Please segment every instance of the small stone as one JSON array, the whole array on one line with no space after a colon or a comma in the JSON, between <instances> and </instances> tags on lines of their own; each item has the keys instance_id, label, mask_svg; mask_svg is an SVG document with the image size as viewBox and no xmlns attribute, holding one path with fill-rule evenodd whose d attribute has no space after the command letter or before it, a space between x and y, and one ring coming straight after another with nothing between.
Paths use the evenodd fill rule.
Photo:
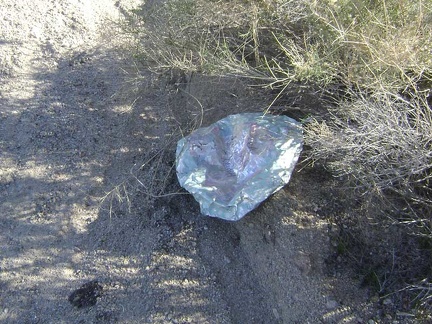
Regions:
<instances>
[{"instance_id":1,"label":"small stone","mask_svg":"<svg viewBox=\"0 0 432 324\"><path fill-rule=\"evenodd\" d=\"M295 264L302 274L307 275L309 274L312 268L312 263L309 255L306 254L302 252L300 252L296 257L294 261Z\"/></svg>"},{"instance_id":2,"label":"small stone","mask_svg":"<svg viewBox=\"0 0 432 324\"><path fill-rule=\"evenodd\" d=\"M265 230L263 236L264 241L269 244L271 243L271 244L275 245L276 242L276 238L275 231L269 230Z\"/></svg>"},{"instance_id":3,"label":"small stone","mask_svg":"<svg viewBox=\"0 0 432 324\"><path fill-rule=\"evenodd\" d=\"M326 308L330 310L333 309L337 308L339 304L334 300L328 300L326 304Z\"/></svg>"},{"instance_id":4,"label":"small stone","mask_svg":"<svg viewBox=\"0 0 432 324\"><path fill-rule=\"evenodd\" d=\"M272 311L274 316L277 321L278 319L279 321L280 317L279 313L276 308L273 308Z\"/></svg>"},{"instance_id":5,"label":"small stone","mask_svg":"<svg viewBox=\"0 0 432 324\"><path fill-rule=\"evenodd\" d=\"M97 303L97 298L101 296L102 291L102 287L96 279L87 283L83 285L78 289L71 293L68 299L70 303L74 306L78 308L93 306Z\"/></svg>"},{"instance_id":6,"label":"small stone","mask_svg":"<svg viewBox=\"0 0 432 324\"><path fill-rule=\"evenodd\" d=\"M392 305L393 303L393 302L390 298L386 298L383 302L384 305Z\"/></svg>"}]
</instances>

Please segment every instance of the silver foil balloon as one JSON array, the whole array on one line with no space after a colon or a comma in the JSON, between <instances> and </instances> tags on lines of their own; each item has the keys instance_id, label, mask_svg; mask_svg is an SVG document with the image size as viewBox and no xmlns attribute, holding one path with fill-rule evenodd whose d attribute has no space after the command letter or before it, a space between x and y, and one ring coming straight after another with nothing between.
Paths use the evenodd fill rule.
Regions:
<instances>
[{"instance_id":1,"label":"silver foil balloon","mask_svg":"<svg viewBox=\"0 0 432 324\"><path fill-rule=\"evenodd\" d=\"M199 203L202 214L234 221L241 219L244 215L255 208L269 196L288 183L302 149L303 138L301 124L293 119L285 116L263 115L259 113L245 113L243 114L231 115L207 127L200 128L180 140L177 145L176 156L176 170L180 185L190 192Z\"/></svg>"}]
</instances>

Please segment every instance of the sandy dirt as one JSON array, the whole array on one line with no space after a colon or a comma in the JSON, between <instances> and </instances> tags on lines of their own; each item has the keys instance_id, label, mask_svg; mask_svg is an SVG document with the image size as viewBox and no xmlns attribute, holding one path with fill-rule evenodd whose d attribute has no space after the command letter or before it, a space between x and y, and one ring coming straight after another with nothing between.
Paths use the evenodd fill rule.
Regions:
<instances>
[{"instance_id":1,"label":"sandy dirt","mask_svg":"<svg viewBox=\"0 0 432 324\"><path fill-rule=\"evenodd\" d=\"M239 81L196 76L181 77L174 74L160 78L135 68L128 53L117 48L125 39L115 25L129 9L142 4L132 0L38 0L32 1L0 0L0 323L365 323L376 315L368 294L348 271L328 261L335 254L331 234L335 229L325 220L329 214L343 212L343 204L326 189L333 181L317 171L298 168L289 184L240 221L233 223L202 216L197 203L178 186L173 168L176 141L194 125L206 125L231 113L261 110L265 103L254 98L254 93Z\"/></svg>"}]
</instances>

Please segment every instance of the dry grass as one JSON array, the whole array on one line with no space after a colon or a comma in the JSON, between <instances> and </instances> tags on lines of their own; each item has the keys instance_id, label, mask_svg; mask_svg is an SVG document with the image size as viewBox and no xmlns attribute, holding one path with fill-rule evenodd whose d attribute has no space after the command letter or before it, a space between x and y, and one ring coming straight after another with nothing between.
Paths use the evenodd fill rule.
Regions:
<instances>
[{"instance_id":1,"label":"dry grass","mask_svg":"<svg viewBox=\"0 0 432 324\"><path fill-rule=\"evenodd\" d=\"M325 160L329 167L339 176L349 176L352 181L352 186L363 194L367 192L382 196L389 192L396 193L409 200L416 205L432 206L432 189L430 188L432 164L432 112L428 106L425 98L418 97L414 100L408 100L390 93L376 93L372 96L368 96L358 93L352 95L349 100L344 100L330 110L330 116L327 121L319 122L315 121L307 125L306 140L313 148L309 158L313 160Z\"/></svg>"},{"instance_id":2,"label":"dry grass","mask_svg":"<svg viewBox=\"0 0 432 324\"><path fill-rule=\"evenodd\" d=\"M156 70L177 68L182 70L220 75L232 74L260 78L270 86L282 86L294 81L313 82L325 85L335 81L380 90L399 90L410 84L419 82L428 83L431 79L432 6L429 2L420 0L354 1L301 1L283 0L251 1L169 0L157 5L148 5L130 15L127 30L137 41L137 53L149 65Z\"/></svg>"},{"instance_id":3,"label":"dry grass","mask_svg":"<svg viewBox=\"0 0 432 324\"><path fill-rule=\"evenodd\" d=\"M127 23L127 31L134 36L137 41L136 55L147 65L156 72L172 69L177 69L188 72L203 72L211 74L223 74L236 71L242 74L243 65L241 61L237 59L241 45L247 43L247 35L231 37L230 33L234 30L238 31L249 19L244 15L248 12L240 1L233 1L229 6L221 1L212 2L210 11L208 1L195 1L179 0L177 1L166 1L161 4L148 7L144 6L141 10L134 11Z\"/></svg>"},{"instance_id":4,"label":"dry grass","mask_svg":"<svg viewBox=\"0 0 432 324\"><path fill-rule=\"evenodd\" d=\"M419 95L414 99L408 100L387 92L380 94L375 92L373 96L356 92L330 109L329 117L324 121L319 122L315 120L306 126L306 141L312 148L308 157L312 161L325 164L333 173L341 179L341 187L346 195L360 202L360 209L352 211L365 219L353 221L343 218L336 221L344 230L344 244L351 246L351 260L366 278L369 284L373 284L382 296L399 291L410 295L411 300L410 307L420 307L423 311L428 310L430 316L431 304L430 275L432 268L432 172L432 112L425 98ZM408 282L410 288L403 288Z\"/></svg>"},{"instance_id":5,"label":"dry grass","mask_svg":"<svg viewBox=\"0 0 432 324\"><path fill-rule=\"evenodd\" d=\"M432 255L432 114L430 105L432 82L432 2L424 0L349 1L345 0L309 1L303 0L237 0L233 1L211 0L167 0L158 5L147 5L131 14L126 26L126 33L132 36L137 58L153 71L178 70L193 73L247 77L276 94L269 107L280 98L294 95L289 90L293 84L318 87L331 98L327 117L307 116L314 121L306 125L306 141L309 147L309 161L324 164L342 178L352 197L366 205L385 205L391 203L393 208L366 208L366 218L378 226L397 224L409 242L414 242L412 254L423 248L419 255ZM409 253L409 249L399 250L398 267L406 269L400 283L401 290L415 292L413 299L424 308L431 302L430 277L432 266L429 258L422 260L402 255ZM375 239L380 242L387 239L382 231L377 231ZM416 263L423 263L418 268L429 270L424 272L413 271ZM380 266L390 268L396 266L391 262ZM408 281L409 287L401 287Z\"/></svg>"}]
</instances>

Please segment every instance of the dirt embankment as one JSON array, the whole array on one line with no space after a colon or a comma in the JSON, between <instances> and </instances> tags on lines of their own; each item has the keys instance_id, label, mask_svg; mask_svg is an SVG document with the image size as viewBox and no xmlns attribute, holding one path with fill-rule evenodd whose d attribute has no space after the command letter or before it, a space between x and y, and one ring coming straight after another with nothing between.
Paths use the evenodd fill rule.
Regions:
<instances>
[{"instance_id":1,"label":"dirt embankment","mask_svg":"<svg viewBox=\"0 0 432 324\"><path fill-rule=\"evenodd\" d=\"M262 105L241 82L193 76L186 85L172 76L164 87L149 74L134 71L127 54L116 50L114 45L122 41L112 22L120 18L122 13L139 2L104 0L31 1L27 4L17 0L2 0L0 15L0 321L28 323L110 323L270 323L363 322L375 315L368 310L367 293L341 271L326 266L326 258L331 254L328 223L319 215L335 212L340 205L324 189L332 180L311 172L295 173L290 184L241 221L232 223L200 216L197 204L187 195L163 195L179 191L173 169L175 142L192 117L202 112L205 124L232 113L262 109ZM67 301L72 292L93 280L97 281L94 304L79 308ZM205 110L195 106L197 97Z\"/></svg>"}]
</instances>

